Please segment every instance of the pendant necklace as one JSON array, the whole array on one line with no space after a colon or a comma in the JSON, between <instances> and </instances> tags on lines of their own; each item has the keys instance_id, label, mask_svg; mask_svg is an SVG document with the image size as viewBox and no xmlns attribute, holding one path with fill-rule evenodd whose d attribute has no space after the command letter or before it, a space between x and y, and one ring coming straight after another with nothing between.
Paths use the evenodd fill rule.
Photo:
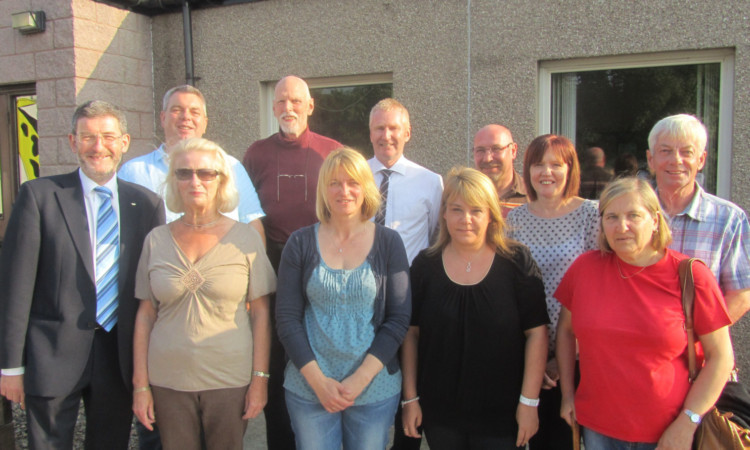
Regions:
<instances>
[{"instance_id":1,"label":"pendant necklace","mask_svg":"<svg viewBox=\"0 0 750 450\"><path fill-rule=\"evenodd\" d=\"M465 272L470 273L472 268L471 264L474 258L481 253L482 249L481 247L474 255L473 254L466 263ZM457 255L460 257L460 253L452 246Z\"/></svg>"}]
</instances>

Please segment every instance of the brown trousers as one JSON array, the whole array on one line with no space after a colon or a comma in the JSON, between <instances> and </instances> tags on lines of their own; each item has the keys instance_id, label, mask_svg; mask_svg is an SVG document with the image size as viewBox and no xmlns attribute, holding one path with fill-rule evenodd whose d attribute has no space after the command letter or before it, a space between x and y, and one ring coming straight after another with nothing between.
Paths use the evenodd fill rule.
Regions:
<instances>
[{"instance_id":1,"label":"brown trousers","mask_svg":"<svg viewBox=\"0 0 750 450\"><path fill-rule=\"evenodd\" d=\"M207 450L242 450L244 434L247 426L247 420L242 419L246 393L249 386L192 392L178 391L162 387L152 386L154 401L156 421L160 431L162 444L165 450L201 450L201 429L203 430Z\"/></svg>"}]
</instances>

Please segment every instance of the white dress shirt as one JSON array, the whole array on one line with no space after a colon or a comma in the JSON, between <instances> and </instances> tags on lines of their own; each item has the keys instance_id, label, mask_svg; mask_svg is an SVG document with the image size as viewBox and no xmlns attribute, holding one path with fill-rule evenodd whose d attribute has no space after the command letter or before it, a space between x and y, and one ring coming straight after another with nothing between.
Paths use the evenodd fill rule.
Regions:
<instances>
[{"instance_id":1,"label":"white dress shirt","mask_svg":"<svg viewBox=\"0 0 750 450\"><path fill-rule=\"evenodd\" d=\"M430 238L437 227L443 186L443 181L441 176L413 162L402 156L393 166L387 169L392 170L389 183L385 217L385 226L397 231L402 238L410 264L420 251L430 245ZM375 158L371 158L368 162L375 178L376 185L380 185L383 175L381 171L388 168Z\"/></svg>"}]
</instances>

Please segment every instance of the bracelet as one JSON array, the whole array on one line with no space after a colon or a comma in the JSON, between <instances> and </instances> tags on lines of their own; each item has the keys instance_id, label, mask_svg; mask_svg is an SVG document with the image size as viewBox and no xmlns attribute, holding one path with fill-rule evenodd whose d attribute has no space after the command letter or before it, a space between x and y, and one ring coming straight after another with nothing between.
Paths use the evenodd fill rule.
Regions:
<instances>
[{"instance_id":1,"label":"bracelet","mask_svg":"<svg viewBox=\"0 0 750 450\"><path fill-rule=\"evenodd\" d=\"M144 386L146 387L135 388L133 392L133 393L137 393L149 391L151 390L151 387L149 386Z\"/></svg>"},{"instance_id":2,"label":"bracelet","mask_svg":"<svg viewBox=\"0 0 750 450\"><path fill-rule=\"evenodd\" d=\"M400 402L402 408L406 405L410 403L412 403L417 401L421 398L418 396L415 397L407 400L404 400Z\"/></svg>"},{"instance_id":3,"label":"bracelet","mask_svg":"<svg viewBox=\"0 0 750 450\"><path fill-rule=\"evenodd\" d=\"M530 399L522 395L520 395L519 402L524 405L532 407L537 407L539 404L539 398L534 399Z\"/></svg>"},{"instance_id":4,"label":"bracelet","mask_svg":"<svg viewBox=\"0 0 750 450\"><path fill-rule=\"evenodd\" d=\"M253 371L251 375L256 376L264 378L270 378L270 374L266 372L260 371Z\"/></svg>"}]
</instances>

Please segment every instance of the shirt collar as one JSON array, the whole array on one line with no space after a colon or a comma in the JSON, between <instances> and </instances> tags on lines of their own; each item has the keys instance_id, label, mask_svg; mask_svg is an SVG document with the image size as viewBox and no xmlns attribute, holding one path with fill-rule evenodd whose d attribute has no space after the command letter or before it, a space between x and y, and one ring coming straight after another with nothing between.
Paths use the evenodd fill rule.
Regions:
<instances>
[{"instance_id":1,"label":"shirt collar","mask_svg":"<svg viewBox=\"0 0 750 450\"><path fill-rule=\"evenodd\" d=\"M391 170L393 172L398 173L405 176L409 160L402 155L394 165L387 169L377 158L372 158L373 164L372 163L373 173L378 173L385 169Z\"/></svg>"},{"instance_id":2,"label":"shirt collar","mask_svg":"<svg viewBox=\"0 0 750 450\"><path fill-rule=\"evenodd\" d=\"M79 176L84 194L85 195L89 195L94 189L100 185L91 179L79 168ZM102 186L109 188L116 196L117 190L117 178L118 177L114 176Z\"/></svg>"},{"instance_id":3,"label":"shirt collar","mask_svg":"<svg viewBox=\"0 0 750 450\"><path fill-rule=\"evenodd\" d=\"M688 204L682 212L678 213L671 217L667 216L670 219L679 216L687 216L696 221L705 221L709 214L705 191L703 189L698 183L694 181L695 190L692 198ZM659 191L657 186L654 189L660 202Z\"/></svg>"},{"instance_id":4,"label":"shirt collar","mask_svg":"<svg viewBox=\"0 0 750 450\"><path fill-rule=\"evenodd\" d=\"M691 218L698 221L705 221L709 213L705 198L706 193L700 185L696 182L694 182L695 190L693 197L686 207L679 215L686 215Z\"/></svg>"},{"instance_id":5,"label":"shirt collar","mask_svg":"<svg viewBox=\"0 0 750 450\"><path fill-rule=\"evenodd\" d=\"M526 196L525 187L522 177L514 170L513 173L513 180L511 190L507 192L507 194L503 197L506 198L521 196Z\"/></svg>"}]
</instances>

